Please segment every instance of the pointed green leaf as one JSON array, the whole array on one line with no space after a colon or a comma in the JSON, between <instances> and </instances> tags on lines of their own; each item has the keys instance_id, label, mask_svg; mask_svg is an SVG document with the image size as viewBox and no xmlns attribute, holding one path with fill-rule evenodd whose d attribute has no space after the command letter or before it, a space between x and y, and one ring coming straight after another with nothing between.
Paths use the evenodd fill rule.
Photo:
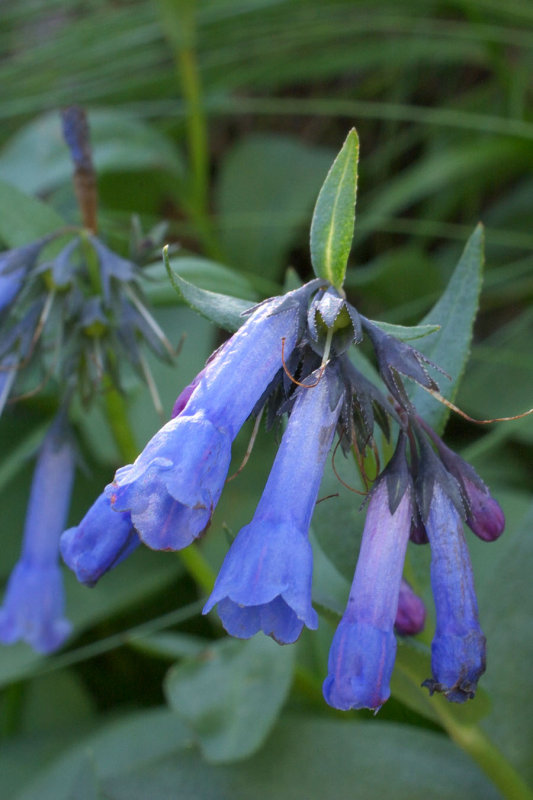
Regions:
<instances>
[{"instance_id":1,"label":"pointed green leaf","mask_svg":"<svg viewBox=\"0 0 533 800\"><path fill-rule=\"evenodd\" d=\"M433 323L441 326L440 330L428 339L424 340L418 348L425 355L451 376L451 380L443 376L438 379L442 396L449 400L453 401L470 352L474 320L477 313L481 288L484 259L484 235L483 226L479 224L467 242L461 257L444 293L435 305L421 322L421 324ZM450 410L418 386L414 386L410 397L423 418L439 432L443 429Z\"/></svg>"},{"instance_id":2,"label":"pointed green leaf","mask_svg":"<svg viewBox=\"0 0 533 800\"><path fill-rule=\"evenodd\" d=\"M278 717L291 685L294 659L294 647L281 647L267 637L257 636L245 641L226 639L213 643L197 658L181 662L170 670L165 681L165 689L169 704L196 734L205 757L214 764L239 760L253 754L264 741Z\"/></svg>"},{"instance_id":3,"label":"pointed green leaf","mask_svg":"<svg viewBox=\"0 0 533 800\"><path fill-rule=\"evenodd\" d=\"M393 336L401 340L406 341L422 338L428 335L437 332L442 327L437 324L422 324L414 326L406 326L393 324L381 321L371 320L370 321L388 335Z\"/></svg>"},{"instance_id":4,"label":"pointed green leaf","mask_svg":"<svg viewBox=\"0 0 533 800\"><path fill-rule=\"evenodd\" d=\"M311 259L315 274L319 277L328 280L339 289L343 283L352 242L355 216L355 208L357 185L357 172L359 148L359 142L356 130L352 129L328 174L318 196L311 225Z\"/></svg>"},{"instance_id":5,"label":"pointed green leaf","mask_svg":"<svg viewBox=\"0 0 533 800\"><path fill-rule=\"evenodd\" d=\"M163 254L166 269L172 284L180 296L188 306L202 315L212 322L233 333L243 324L244 320L241 313L253 306L253 301L246 301L229 295L221 294L198 288L182 278L172 270L168 255L168 248L164 247Z\"/></svg>"},{"instance_id":6,"label":"pointed green leaf","mask_svg":"<svg viewBox=\"0 0 533 800\"><path fill-rule=\"evenodd\" d=\"M45 235L56 231L65 225L64 220L50 207L35 198L24 193L14 186L0 179L0 237L10 249L27 244Z\"/></svg>"}]
</instances>

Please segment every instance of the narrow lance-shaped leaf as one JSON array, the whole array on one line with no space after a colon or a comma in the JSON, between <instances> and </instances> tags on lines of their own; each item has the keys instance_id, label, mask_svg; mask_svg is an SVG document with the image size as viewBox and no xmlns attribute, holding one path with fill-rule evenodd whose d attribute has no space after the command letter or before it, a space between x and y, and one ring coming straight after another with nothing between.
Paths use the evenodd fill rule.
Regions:
<instances>
[{"instance_id":1,"label":"narrow lance-shaped leaf","mask_svg":"<svg viewBox=\"0 0 533 800\"><path fill-rule=\"evenodd\" d=\"M0 179L0 236L9 249L27 244L47 234L52 233L65 226L65 222L53 209L37 199L26 194L10 184Z\"/></svg>"},{"instance_id":2,"label":"narrow lance-shaped leaf","mask_svg":"<svg viewBox=\"0 0 533 800\"><path fill-rule=\"evenodd\" d=\"M332 166L319 193L312 218L310 241L312 266L316 275L329 281L337 288L341 288L343 283L352 242L355 217L355 207L357 187L357 173L359 149L359 142L356 130L352 129L348 135L342 148Z\"/></svg>"},{"instance_id":3,"label":"narrow lance-shaped leaf","mask_svg":"<svg viewBox=\"0 0 533 800\"><path fill-rule=\"evenodd\" d=\"M484 228L479 223L466 245L459 261L444 293L435 305L421 322L421 324L433 323L441 326L440 330L420 343L417 348L451 376L451 381L444 377L439 377L440 393L447 399L453 401L470 352L474 320L477 313L481 288L484 259ZM417 385L410 394L413 402L421 416L434 428L439 432L443 429L449 413L448 409Z\"/></svg>"},{"instance_id":4,"label":"narrow lance-shaped leaf","mask_svg":"<svg viewBox=\"0 0 533 800\"><path fill-rule=\"evenodd\" d=\"M242 312L254 305L254 301L247 301L228 295L221 294L202 289L195 286L182 278L172 270L168 254L168 247L164 247L163 256L168 275L173 287L188 306L212 322L229 331L234 333L243 323L245 319L241 316Z\"/></svg>"}]
</instances>

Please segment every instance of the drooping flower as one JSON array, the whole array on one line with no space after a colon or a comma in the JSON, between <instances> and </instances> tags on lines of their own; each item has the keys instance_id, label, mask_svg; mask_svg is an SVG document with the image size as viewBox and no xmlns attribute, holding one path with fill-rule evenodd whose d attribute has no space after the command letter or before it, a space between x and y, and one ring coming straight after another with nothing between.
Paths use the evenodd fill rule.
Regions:
<instances>
[{"instance_id":1,"label":"drooping flower","mask_svg":"<svg viewBox=\"0 0 533 800\"><path fill-rule=\"evenodd\" d=\"M64 423L60 419L53 424L42 445L34 474L25 524L22 554L9 579L3 606L0 610L0 641L8 645L22 638L38 652L50 652L58 648L69 634L71 627L64 615L64 597L62 579L58 562L58 549L59 537L64 527L69 505L75 465L73 448L65 434Z\"/></svg>"},{"instance_id":2,"label":"drooping flower","mask_svg":"<svg viewBox=\"0 0 533 800\"><path fill-rule=\"evenodd\" d=\"M328 674L323 687L324 696L329 705L343 710L367 708L378 709L390 696L390 683L397 647L394 633L405 554L410 531L413 497L403 453L404 445L402 440L395 456L373 489L366 518L358 561L347 607L335 633L329 654Z\"/></svg>"},{"instance_id":3,"label":"drooping flower","mask_svg":"<svg viewBox=\"0 0 533 800\"><path fill-rule=\"evenodd\" d=\"M436 481L426 523L426 528L431 547L431 577L436 613L436 630L432 645L432 666L433 678L425 682L431 693L435 691L442 692L452 702L463 702L474 696L478 679L485 670L485 638L480 627L470 559L459 514L454 504Z\"/></svg>"},{"instance_id":4,"label":"drooping flower","mask_svg":"<svg viewBox=\"0 0 533 800\"><path fill-rule=\"evenodd\" d=\"M21 289L25 276L34 265L41 251L51 237L44 237L35 242L24 246L0 253L0 312L8 307Z\"/></svg>"},{"instance_id":5,"label":"drooping flower","mask_svg":"<svg viewBox=\"0 0 533 800\"><path fill-rule=\"evenodd\" d=\"M334 434L341 407L336 378L326 371L317 384L308 388L300 388L268 480L252 521L239 532L226 557L203 613L207 613L218 603L218 612L224 626L229 633L240 638L249 638L260 630L282 643L293 642L298 638L304 625L312 629L317 627L318 619L311 603L312 553L308 532L326 460Z\"/></svg>"},{"instance_id":6,"label":"drooping flower","mask_svg":"<svg viewBox=\"0 0 533 800\"><path fill-rule=\"evenodd\" d=\"M232 442L259 399L280 369L283 337L286 356L290 355L297 342L300 312L298 304L287 303L286 298L276 298L258 307L239 330L225 345L219 357L207 364L187 401L186 408L169 422L154 436L134 463L118 470L114 481L106 490L114 509L128 513L142 541L153 549L182 549L200 535L208 525L224 484L230 462Z\"/></svg>"},{"instance_id":7,"label":"drooping flower","mask_svg":"<svg viewBox=\"0 0 533 800\"><path fill-rule=\"evenodd\" d=\"M94 586L101 576L116 566L136 549L140 543L128 512L117 512L112 509L109 499L102 493L78 525L67 530L61 535L60 546L61 555L67 566L74 571L78 580L88 586Z\"/></svg>"}]
</instances>

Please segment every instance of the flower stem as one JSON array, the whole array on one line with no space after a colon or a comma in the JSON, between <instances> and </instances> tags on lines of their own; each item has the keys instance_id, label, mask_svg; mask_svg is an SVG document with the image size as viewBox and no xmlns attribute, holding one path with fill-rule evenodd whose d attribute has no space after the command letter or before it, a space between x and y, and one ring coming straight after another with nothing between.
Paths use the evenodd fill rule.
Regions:
<instances>
[{"instance_id":1,"label":"flower stem","mask_svg":"<svg viewBox=\"0 0 533 800\"><path fill-rule=\"evenodd\" d=\"M447 713L444 708L435 708L441 723L452 740L474 760L507 800L533 800L533 791L516 771L500 751L477 725L467 725L459 723L452 715Z\"/></svg>"},{"instance_id":2,"label":"flower stem","mask_svg":"<svg viewBox=\"0 0 533 800\"><path fill-rule=\"evenodd\" d=\"M208 211L209 155L207 125L196 53L196 0L158 0L159 12L164 33L172 45L180 83L186 109L185 121L189 166L189 185L181 202L184 210L194 224L208 256L220 259L222 254L211 225Z\"/></svg>"}]
</instances>

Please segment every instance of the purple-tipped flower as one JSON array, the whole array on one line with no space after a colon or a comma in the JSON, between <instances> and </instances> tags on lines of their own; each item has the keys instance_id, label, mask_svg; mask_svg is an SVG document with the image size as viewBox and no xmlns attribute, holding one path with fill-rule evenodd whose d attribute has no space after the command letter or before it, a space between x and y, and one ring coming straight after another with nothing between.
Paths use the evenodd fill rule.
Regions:
<instances>
[{"instance_id":1,"label":"purple-tipped flower","mask_svg":"<svg viewBox=\"0 0 533 800\"><path fill-rule=\"evenodd\" d=\"M478 680L485 669L485 638L480 627L470 559L459 514L454 504L436 481L426 524L426 528L431 547L431 579L436 611L436 630L432 645L432 665L433 679L425 682L431 692L435 691L442 692L452 702L463 702L474 696Z\"/></svg>"},{"instance_id":2,"label":"purple-tipped flower","mask_svg":"<svg viewBox=\"0 0 533 800\"><path fill-rule=\"evenodd\" d=\"M208 525L224 484L230 462L232 441L281 366L281 339L285 336L285 354L290 354L297 341L299 310L297 306L289 304L281 310L279 300L275 299L260 306L224 347L220 355L206 366L182 413L170 421L154 436L134 464L118 469L114 481L106 490L114 509L128 513L142 541L153 549L178 550L190 544Z\"/></svg>"},{"instance_id":3,"label":"purple-tipped flower","mask_svg":"<svg viewBox=\"0 0 533 800\"><path fill-rule=\"evenodd\" d=\"M482 487L465 477L463 483L464 490L468 501L468 510L466 521L473 532L484 541L495 541L502 533L505 526L505 517L503 511L498 503L491 495L487 487Z\"/></svg>"},{"instance_id":4,"label":"purple-tipped flower","mask_svg":"<svg viewBox=\"0 0 533 800\"><path fill-rule=\"evenodd\" d=\"M329 655L328 674L323 687L324 696L328 704L342 710L368 708L377 710L390 696L390 683L397 647L394 632L406 548L409 537L412 509L412 490L409 484L402 492L398 503L398 493L384 477L377 484L370 499L357 566L346 609L334 636ZM395 494L397 499L390 504Z\"/></svg>"},{"instance_id":5,"label":"purple-tipped flower","mask_svg":"<svg viewBox=\"0 0 533 800\"><path fill-rule=\"evenodd\" d=\"M428 429L432 439L436 445L440 457L446 468L456 480L460 486L466 511L466 522L474 533L484 541L494 541L503 533L505 525L505 519L503 511L497 501L492 497L488 488L471 465L450 449L442 441L434 432Z\"/></svg>"},{"instance_id":6,"label":"purple-tipped flower","mask_svg":"<svg viewBox=\"0 0 533 800\"><path fill-rule=\"evenodd\" d=\"M26 518L22 554L10 577L3 606L0 610L0 641L8 645L22 638L37 651L45 653L57 649L69 634L71 625L64 617L64 595L58 559L58 542L68 512L74 471L74 454L72 446L63 436L60 423L55 423L45 438L38 460L34 475Z\"/></svg>"},{"instance_id":7,"label":"purple-tipped flower","mask_svg":"<svg viewBox=\"0 0 533 800\"><path fill-rule=\"evenodd\" d=\"M317 628L318 620L311 603L312 553L308 532L325 464L340 412L341 403L327 370L316 386L300 389L266 486L252 522L241 530L229 550L216 581L214 589L204 609L205 614L218 603L218 612L224 626L229 633L240 638L249 638L260 630L282 643L290 643L298 638L304 625L312 629Z\"/></svg>"},{"instance_id":8,"label":"purple-tipped flower","mask_svg":"<svg viewBox=\"0 0 533 800\"><path fill-rule=\"evenodd\" d=\"M66 530L61 537L60 544L61 554L67 566L74 571L78 580L85 585L94 586L101 576L116 566L136 549L139 544L139 539L132 525L129 512L115 512L111 507L110 500L102 493L89 510L78 526Z\"/></svg>"},{"instance_id":9,"label":"purple-tipped flower","mask_svg":"<svg viewBox=\"0 0 533 800\"><path fill-rule=\"evenodd\" d=\"M398 634L405 636L413 636L419 633L424 629L426 617L426 609L422 600L413 590L407 581L402 578L400 589L397 612L395 622L395 629Z\"/></svg>"}]
</instances>

